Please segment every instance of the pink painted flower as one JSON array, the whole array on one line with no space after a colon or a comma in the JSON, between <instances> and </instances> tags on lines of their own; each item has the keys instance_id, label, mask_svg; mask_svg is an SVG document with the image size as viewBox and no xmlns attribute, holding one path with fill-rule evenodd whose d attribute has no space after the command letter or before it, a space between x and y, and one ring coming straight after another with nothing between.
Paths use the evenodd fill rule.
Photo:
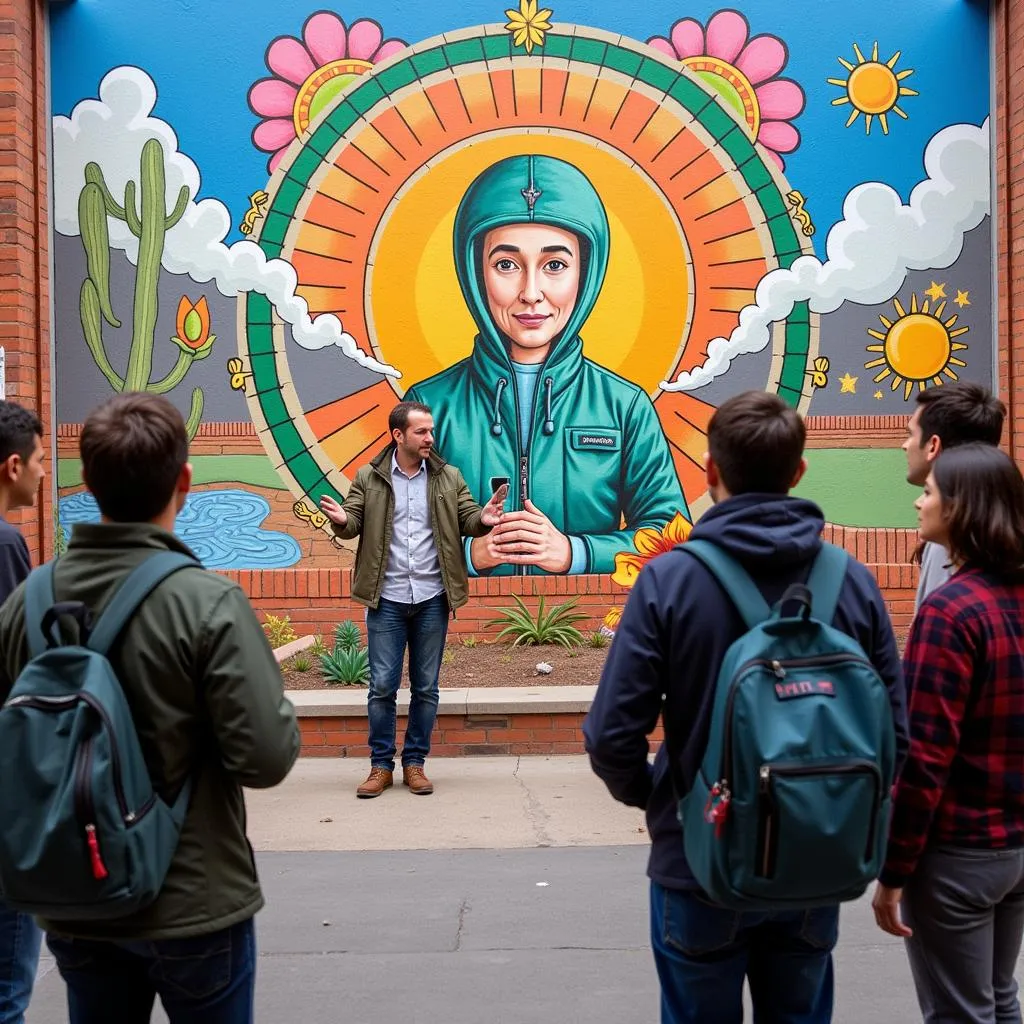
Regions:
<instances>
[{"instance_id":1,"label":"pink painted flower","mask_svg":"<svg viewBox=\"0 0 1024 1024\"><path fill-rule=\"evenodd\" d=\"M712 16L705 27L689 18L677 21L671 29L670 38L652 37L647 43L662 53L680 61L709 85L726 105L745 123L749 136L767 149L780 168L785 166L781 154L794 152L800 142L799 132L790 122L802 112L805 100L803 91L794 81L779 77L788 60L788 49L779 38L766 34L750 38L749 24L743 15L733 10L722 10Z\"/></svg>"},{"instance_id":2,"label":"pink painted flower","mask_svg":"<svg viewBox=\"0 0 1024 1024\"><path fill-rule=\"evenodd\" d=\"M408 44L398 39L383 40L382 26L370 19L358 19L346 28L345 22L332 11L320 11L308 18L303 27L301 40L288 36L277 37L268 47L265 60L273 76L256 82L248 93L250 109L263 119L253 132L253 141L257 148L272 154L267 167L271 172L275 170L288 146L343 89L373 66L405 48Z\"/></svg>"}]
</instances>

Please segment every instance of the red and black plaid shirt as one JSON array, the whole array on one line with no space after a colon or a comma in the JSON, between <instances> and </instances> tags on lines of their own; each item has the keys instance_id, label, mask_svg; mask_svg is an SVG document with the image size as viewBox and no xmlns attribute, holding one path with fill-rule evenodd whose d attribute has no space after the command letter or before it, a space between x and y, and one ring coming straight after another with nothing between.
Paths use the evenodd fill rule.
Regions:
<instances>
[{"instance_id":1,"label":"red and black plaid shirt","mask_svg":"<svg viewBox=\"0 0 1024 1024\"><path fill-rule=\"evenodd\" d=\"M926 845L941 843L988 849L1024 846L1024 583L1011 583L967 567L927 598L914 621L904 660L909 709L910 752L896 788L887 860L881 879L884 884L900 888L912 874Z\"/></svg>"}]
</instances>

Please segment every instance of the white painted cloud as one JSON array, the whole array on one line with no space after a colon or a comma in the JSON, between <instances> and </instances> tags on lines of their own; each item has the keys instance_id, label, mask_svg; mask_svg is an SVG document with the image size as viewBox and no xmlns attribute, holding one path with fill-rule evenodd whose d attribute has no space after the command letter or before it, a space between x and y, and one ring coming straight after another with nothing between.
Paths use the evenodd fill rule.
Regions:
<instances>
[{"instance_id":1,"label":"white painted cloud","mask_svg":"<svg viewBox=\"0 0 1024 1024\"><path fill-rule=\"evenodd\" d=\"M720 337L709 341L705 363L660 386L667 391L694 391L725 373L736 356L761 351L769 344L772 324L789 316L797 302L808 301L812 313L832 313L847 300L869 305L887 301L897 293L910 271L947 268L960 256L965 234L978 226L990 210L990 162L989 121L979 126L958 123L937 133L928 144L923 158L927 177L914 187L907 205L889 185L873 182L859 185L847 195L843 209L844 218L829 231L824 262L813 256L800 256L789 269L770 271L757 285L754 303L741 310L739 323L728 339Z\"/></svg>"},{"instance_id":2,"label":"white painted cloud","mask_svg":"<svg viewBox=\"0 0 1024 1024\"><path fill-rule=\"evenodd\" d=\"M190 200L182 220L168 232L161 266L172 274L186 274L200 284L213 280L221 293L229 298L252 290L267 297L283 320L291 326L294 339L303 348L314 350L336 345L345 356L374 371L396 378L402 376L395 368L367 356L333 313L311 318L306 300L297 294L297 274L291 263L283 259L269 259L256 243L245 239L228 245L224 242L231 229L231 215L224 203L214 199L194 200L200 189L200 171L194 162L178 149L177 135L169 124L151 115L158 97L154 81L142 70L131 65L112 69L100 83L99 99L85 99L76 105L70 117L54 117L55 229L63 235L79 235L78 199L87 163L96 162L102 169L108 189L117 203L123 203L126 183L138 179L142 148L149 139L158 139L166 155L166 209L173 209L182 185L189 189ZM133 264L138 258L138 241L124 222L108 217L110 247L124 252Z\"/></svg>"}]
</instances>

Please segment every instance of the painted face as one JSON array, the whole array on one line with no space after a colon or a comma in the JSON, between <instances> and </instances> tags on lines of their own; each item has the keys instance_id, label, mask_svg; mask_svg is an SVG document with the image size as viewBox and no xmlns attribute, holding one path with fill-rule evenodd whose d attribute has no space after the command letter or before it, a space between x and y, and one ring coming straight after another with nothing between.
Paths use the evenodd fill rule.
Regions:
<instances>
[{"instance_id":1,"label":"painted face","mask_svg":"<svg viewBox=\"0 0 1024 1024\"><path fill-rule=\"evenodd\" d=\"M923 540L947 546L949 535L947 517L942 496L935 482L934 475L929 473L924 484L924 491L914 504L918 514L918 523L920 536Z\"/></svg>"},{"instance_id":2,"label":"painted face","mask_svg":"<svg viewBox=\"0 0 1024 1024\"><path fill-rule=\"evenodd\" d=\"M909 420L907 428L907 436L902 446L907 458L907 482L916 486L922 486L929 474L932 458L929 445L923 445L923 441L920 420L922 410L918 408Z\"/></svg>"},{"instance_id":3,"label":"painted face","mask_svg":"<svg viewBox=\"0 0 1024 1024\"><path fill-rule=\"evenodd\" d=\"M544 361L553 340L564 328L575 306L579 288L580 266L580 243L576 235L558 228L539 224L517 224L494 229L485 235L483 249L483 275L489 311L497 327L512 342L512 360L527 363Z\"/></svg>"},{"instance_id":4,"label":"painted face","mask_svg":"<svg viewBox=\"0 0 1024 1024\"><path fill-rule=\"evenodd\" d=\"M409 414L407 426L404 432L394 431L394 438L397 445L411 460L425 459L430 455L434 441L434 422L431 415L423 412L414 411Z\"/></svg>"},{"instance_id":5,"label":"painted face","mask_svg":"<svg viewBox=\"0 0 1024 1024\"><path fill-rule=\"evenodd\" d=\"M25 507L33 504L41 482L45 475L44 461L45 453L40 437L35 435L33 451L26 461L17 455L11 456L7 464L8 473L11 481L11 489L15 507Z\"/></svg>"}]
</instances>

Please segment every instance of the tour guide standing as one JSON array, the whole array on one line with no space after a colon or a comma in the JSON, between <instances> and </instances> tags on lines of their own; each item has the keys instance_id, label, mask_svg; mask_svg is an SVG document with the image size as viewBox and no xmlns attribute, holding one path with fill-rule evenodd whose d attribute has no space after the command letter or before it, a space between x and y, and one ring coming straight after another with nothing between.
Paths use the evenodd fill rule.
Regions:
<instances>
[{"instance_id":1,"label":"tour guide standing","mask_svg":"<svg viewBox=\"0 0 1024 1024\"><path fill-rule=\"evenodd\" d=\"M392 442L377 457L357 471L343 506L326 495L320 505L342 540L360 536L352 582L352 598L367 606L367 634L371 675L368 696L368 711L371 769L368 778L357 789L357 797L374 798L392 785L396 751L396 703L405 651L408 644L411 702L402 753L403 781L415 795L429 795L434 789L424 770L438 703L438 680L450 612L468 601L468 582L462 537L481 537L501 522L506 488L500 488L483 508L473 498L461 473L433 452L434 426L430 408L419 403L400 402L388 417Z\"/></svg>"}]
</instances>

